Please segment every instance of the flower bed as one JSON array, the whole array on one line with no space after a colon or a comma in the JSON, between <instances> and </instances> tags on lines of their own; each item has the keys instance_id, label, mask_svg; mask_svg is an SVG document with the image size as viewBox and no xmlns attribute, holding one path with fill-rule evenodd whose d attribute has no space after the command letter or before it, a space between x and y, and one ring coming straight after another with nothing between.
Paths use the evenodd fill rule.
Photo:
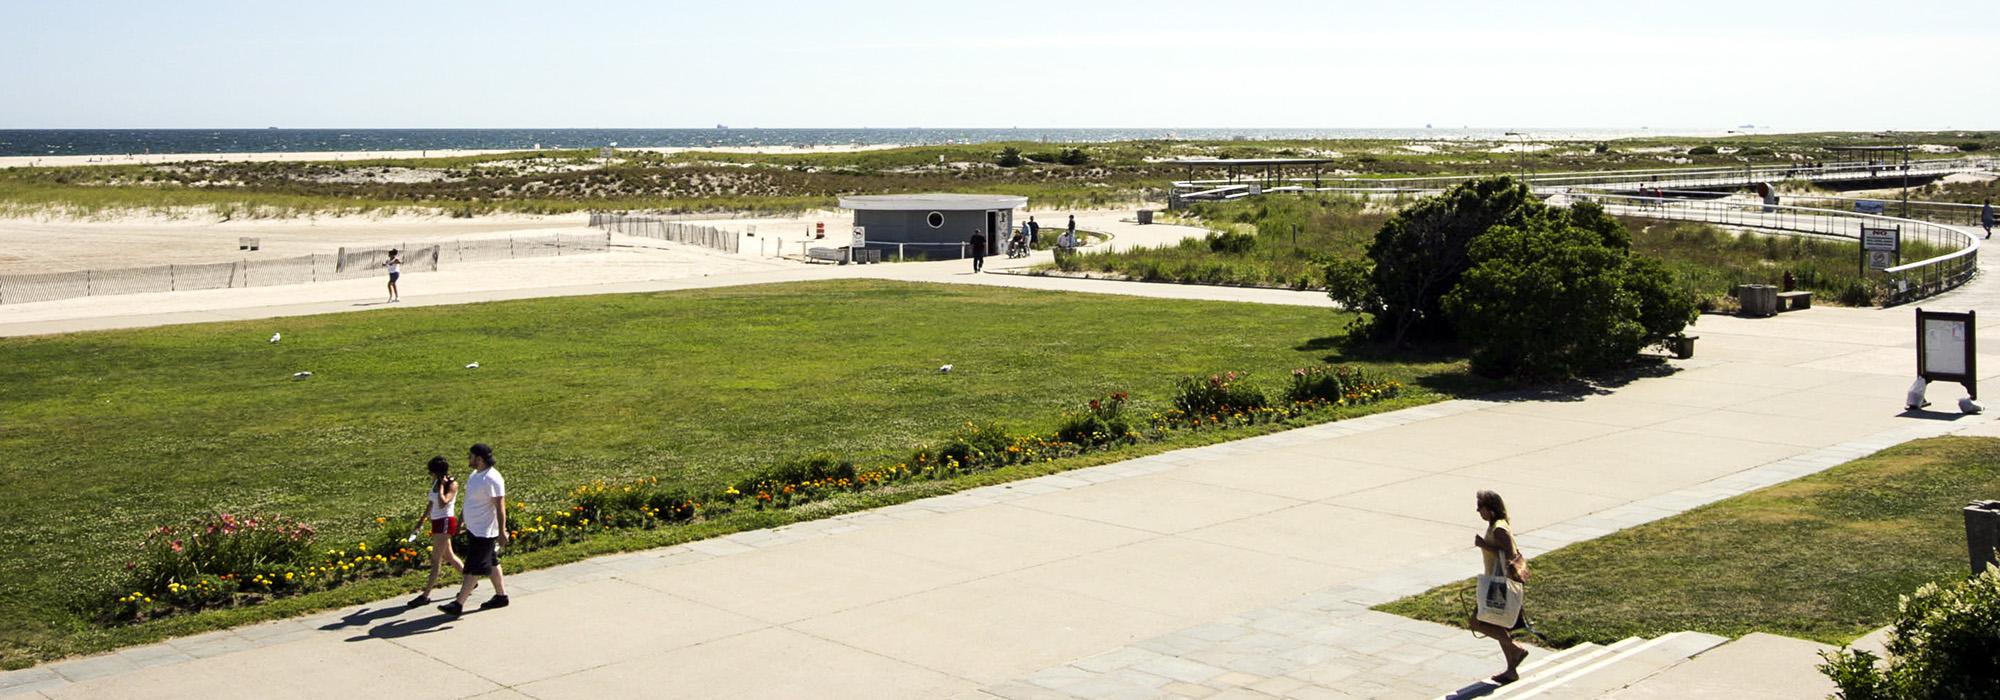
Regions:
<instances>
[{"instance_id":1,"label":"flower bed","mask_svg":"<svg viewBox=\"0 0 2000 700\"><path fill-rule=\"evenodd\" d=\"M938 480L1015 465L1039 463L1167 439L1172 433L1283 422L1336 407L1364 405L1400 395L1399 382L1368 380L1357 367L1295 369L1285 403L1274 405L1237 372L1183 379L1174 407L1137 421L1127 415L1125 391L1088 401L1084 410L1064 414L1054 434L1010 433L994 425L968 423L936 445L921 445L903 462L866 466L826 453L778 464L706 495L661 488L656 477L625 483L595 482L573 488L562 501L542 507L509 501L510 551L524 552L578 542L603 531L668 527L717 517L734 510L776 510L911 481ZM398 576L428 568L431 545L426 537L411 538L406 521L377 516L372 531L349 547L321 547L314 527L275 514L243 515L219 513L160 528L147 537L117 590L108 594L107 622L134 622L207 609L255 604L274 598L322 590L360 579Z\"/></svg>"}]
</instances>

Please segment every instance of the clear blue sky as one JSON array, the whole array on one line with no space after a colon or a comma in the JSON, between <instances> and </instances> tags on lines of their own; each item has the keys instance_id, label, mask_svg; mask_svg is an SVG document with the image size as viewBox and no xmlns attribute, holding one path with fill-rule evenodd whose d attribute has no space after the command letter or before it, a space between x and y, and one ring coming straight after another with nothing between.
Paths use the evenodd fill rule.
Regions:
<instances>
[{"instance_id":1,"label":"clear blue sky","mask_svg":"<svg viewBox=\"0 0 2000 700\"><path fill-rule=\"evenodd\" d=\"M1451 127L1731 127L1746 123L1781 129L2000 129L2000 4L1993 0L1642 2L1215 1L809 2L799 0L559 2L209 2L5 0L0 18L0 128L237 127L804 127Z\"/></svg>"}]
</instances>

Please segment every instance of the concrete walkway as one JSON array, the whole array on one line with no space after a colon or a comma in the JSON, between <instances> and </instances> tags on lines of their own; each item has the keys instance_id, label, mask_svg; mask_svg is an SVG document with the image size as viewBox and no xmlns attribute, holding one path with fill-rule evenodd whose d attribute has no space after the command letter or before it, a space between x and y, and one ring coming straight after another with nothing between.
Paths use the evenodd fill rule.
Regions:
<instances>
[{"instance_id":1,"label":"concrete walkway","mask_svg":"<svg viewBox=\"0 0 2000 700\"><path fill-rule=\"evenodd\" d=\"M452 620L395 600L0 674L0 694L33 697L252 697L573 698L612 696L937 698L1152 697L1425 697L1456 690L1498 669L1497 651L1461 631L1367 611L1366 607L1475 573L1473 490L1492 487L1507 497L1526 548L1535 554L1798 476L1913 438L1987 426L1992 418L1901 412L1914 354L1911 312L1822 308L1767 319L1703 318L1697 358L1598 393L1456 401L1095 467L799 525L583 562L510 577L514 607ZM729 284L861 276L1324 305L1321 294L967 274L943 264L793 269L729 279ZM1957 388L1936 386L1931 400L1949 407ZM658 288L713 286L723 281L698 278Z\"/></svg>"}]
</instances>

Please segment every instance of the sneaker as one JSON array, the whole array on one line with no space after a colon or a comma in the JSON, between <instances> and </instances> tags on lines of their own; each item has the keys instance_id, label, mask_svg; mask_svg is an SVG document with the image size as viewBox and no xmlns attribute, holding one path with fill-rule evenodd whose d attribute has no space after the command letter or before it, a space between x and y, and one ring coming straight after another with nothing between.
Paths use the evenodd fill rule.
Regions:
<instances>
[{"instance_id":1,"label":"sneaker","mask_svg":"<svg viewBox=\"0 0 2000 700\"><path fill-rule=\"evenodd\" d=\"M431 602L430 596L426 594L420 594L408 602L405 606L412 608L418 607Z\"/></svg>"},{"instance_id":2,"label":"sneaker","mask_svg":"<svg viewBox=\"0 0 2000 700\"><path fill-rule=\"evenodd\" d=\"M456 618L462 614L463 610L461 605L458 602L454 601L452 602L437 606L437 609L449 616Z\"/></svg>"},{"instance_id":3,"label":"sneaker","mask_svg":"<svg viewBox=\"0 0 2000 700\"><path fill-rule=\"evenodd\" d=\"M479 605L477 609L484 610L505 607L509 605L509 598L505 595L496 595Z\"/></svg>"}]
</instances>

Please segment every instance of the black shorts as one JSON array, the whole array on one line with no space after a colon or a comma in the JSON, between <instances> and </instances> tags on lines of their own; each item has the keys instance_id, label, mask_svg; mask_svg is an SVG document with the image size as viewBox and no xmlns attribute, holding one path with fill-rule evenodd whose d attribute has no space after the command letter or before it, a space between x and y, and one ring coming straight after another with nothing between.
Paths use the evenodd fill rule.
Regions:
<instances>
[{"instance_id":1,"label":"black shorts","mask_svg":"<svg viewBox=\"0 0 2000 700\"><path fill-rule=\"evenodd\" d=\"M400 273L398 272L393 272L389 274L388 282L395 283L399 279Z\"/></svg>"},{"instance_id":2,"label":"black shorts","mask_svg":"<svg viewBox=\"0 0 2000 700\"><path fill-rule=\"evenodd\" d=\"M497 538L487 538L470 535L462 558L465 575L480 576L490 575L494 568L499 565L499 554L497 546Z\"/></svg>"}]
</instances>

